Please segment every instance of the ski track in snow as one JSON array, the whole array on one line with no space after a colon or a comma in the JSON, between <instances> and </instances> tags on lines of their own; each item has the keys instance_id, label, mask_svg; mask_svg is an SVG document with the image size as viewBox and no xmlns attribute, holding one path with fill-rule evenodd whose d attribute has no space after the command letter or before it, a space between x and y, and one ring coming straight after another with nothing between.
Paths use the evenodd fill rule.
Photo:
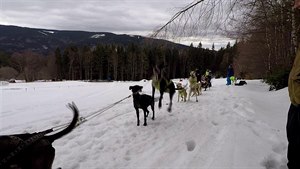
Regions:
<instances>
[{"instance_id":1,"label":"ski track in snow","mask_svg":"<svg viewBox=\"0 0 300 169\"><path fill-rule=\"evenodd\" d=\"M132 97L125 100L79 126L72 132L53 144L56 149L56 156L53 168L61 167L65 169L132 168L199 168L208 169L225 168L236 169L245 167L250 168L268 168L271 164L278 168L284 169L285 159L286 143L282 141L282 129L275 129L271 124L256 117L261 113L253 109L254 99L246 95L239 95L239 91L244 89L233 86L215 85L213 80L213 87L203 92L198 98L199 102L195 102L195 98L191 97L191 101L183 102L177 102L177 92L174 96L172 113L166 111L169 100L168 92L164 94L163 105L161 109L157 108L158 102L155 103L155 111L156 120L151 120L152 112L149 107L150 112L147 120L148 126L136 126L136 118ZM66 87L63 83L38 88L28 87L25 95L21 95L21 99L31 99L23 106L11 106L7 103L8 107L15 107L14 110L3 110L1 118L13 119L21 113L12 114L11 111L16 112L33 109L48 114L45 118L30 119L16 124L6 124L0 128L0 133L25 132L35 132L36 128L40 130L66 123L70 121L72 114L66 109L56 103L66 103L74 101L80 110L81 116L85 117L91 113L101 109L131 94L128 86L138 84L144 86L143 92L151 95L151 82L139 82L112 82L110 88L104 88L98 83L92 83L82 86L76 83ZM259 147L268 145L270 152L262 152ZM40 91L49 89L56 91L53 95ZM35 93L38 98L47 94L47 99L35 99ZM143 113L140 109L140 120L143 125ZM45 106L52 107L59 106L50 110L45 110ZM90 92L81 92L86 88L91 88ZM23 89L13 91L17 93L24 92ZM244 156L251 160L243 161ZM4 90L1 92L11 92L13 90ZM63 97L67 92L70 97ZM80 151L74 153L73 148ZM22 128L26 122L26 129ZM51 112L65 110L64 112ZM251 87L251 83L246 87ZM158 91L155 96L158 97Z\"/></svg>"}]
</instances>

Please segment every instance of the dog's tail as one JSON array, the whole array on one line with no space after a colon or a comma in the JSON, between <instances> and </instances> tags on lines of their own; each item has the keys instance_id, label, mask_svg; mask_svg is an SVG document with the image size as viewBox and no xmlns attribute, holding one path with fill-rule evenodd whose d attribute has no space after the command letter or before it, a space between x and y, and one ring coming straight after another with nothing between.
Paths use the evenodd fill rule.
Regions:
<instances>
[{"instance_id":1,"label":"dog's tail","mask_svg":"<svg viewBox=\"0 0 300 169\"><path fill-rule=\"evenodd\" d=\"M51 143L65 135L71 132L74 128L75 127L78 120L79 115L79 111L76 105L74 104L76 103L69 103L68 106L73 112L74 115L72 120L68 127L63 130L59 132L49 136L45 136Z\"/></svg>"}]
</instances>

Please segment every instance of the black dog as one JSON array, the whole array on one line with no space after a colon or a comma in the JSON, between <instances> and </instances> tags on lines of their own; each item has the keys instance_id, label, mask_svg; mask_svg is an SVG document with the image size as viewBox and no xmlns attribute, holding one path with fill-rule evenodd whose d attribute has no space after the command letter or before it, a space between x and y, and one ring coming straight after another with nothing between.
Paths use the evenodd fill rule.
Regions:
<instances>
[{"instance_id":1,"label":"black dog","mask_svg":"<svg viewBox=\"0 0 300 169\"><path fill-rule=\"evenodd\" d=\"M243 80L240 80L239 83L235 83L236 86L240 86L247 85L247 82Z\"/></svg>"},{"instance_id":2,"label":"black dog","mask_svg":"<svg viewBox=\"0 0 300 169\"><path fill-rule=\"evenodd\" d=\"M155 66L155 68L153 68L152 86L152 100L154 101L155 88L159 90L160 92L159 102L158 107L161 108L162 104L162 100L164 92L169 92L170 101L169 106L167 110L170 112L171 112L172 108L172 102L173 96L175 93L175 84L164 74L166 74L163 69L165 67L162 65L158 66Z\"/></svg>"},{"instance_id":3,"label":"black dog","mask_svg":"<svg viewBox=\"0 0 300 169\"><path fill-rule=\"evenodd\" d=\"M75 104L69 104L69 106L72 110L74 114L73 120L68 127L61 131L52 135L46 136L42 132L38 133L32 133L12 135L0 136L0 168L3 169L51 169L52 165L55 155L55 150L52 145L53 142L58 139L72 131L76 124L79 116L79 112ZM49 132L53 131L51 129Z\"/></svg>"},{"instance_id":4,"label":"black dog","mask_svg":"<svg viewBox=\"0 0 300 169\"><path fill-rule=\"evenodd\" d=\"M144 112L144 126L147 126L147 119L149 112L147 108L150 104L153 114L152 120L156 119L155 118L154 105L154 101L151 96L143 94L144 95L140 95L139 92L141 92L141 91L143 87L138 85L134 85L136 86L131 86L130 85L129 90L132 90L133 100L135 110L136 108L137 122L137 126L141 125L140 124L139 117L139 108L141 108Z\"/></svg>"}]
</instances>

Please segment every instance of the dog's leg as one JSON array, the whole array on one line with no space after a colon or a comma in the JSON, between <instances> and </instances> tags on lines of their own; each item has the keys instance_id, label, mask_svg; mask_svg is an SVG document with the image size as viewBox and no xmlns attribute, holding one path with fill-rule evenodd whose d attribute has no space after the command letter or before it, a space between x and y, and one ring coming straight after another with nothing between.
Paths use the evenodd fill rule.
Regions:
<instances>
[{"instance_id":1,"label":"dog's leg","mask_svg":"<svg viewBox=\"0 0 300 169\"><path fill-rule=\"evenodd\" d=\"M159 107L160 109L162 105L162 101L164 93L166 90L166 89L170 88L169 87L167 83L167 80L166 79L162 79L161 81L160 79L160 96L159 103ZM174 90L175 92L175 88L174 86Z\"/></svg>"},{"instance_id":2,"label":"dog's leg","mask_svg":"<svg viewBox=\"0 0 300 169\"><path fill-rule=\"evenodd\" d=\"M172 110L172 102L173 96L175 93L175 86L173 82L168 86L169 90L170 102L168 110L168 112L171 112Z\"/></svg>"},{"instance_id":3,"label":"dog's leg","mask_svg":"<svg viewBox=\"0 0 300 169\"><path fill-rule=\"evenodd\" d=\"M149 113L148 109L146 109L146 117L148 117Z\"/></svg>"},{"instance_id":4,"label":"dog's leg","mask_svg":"<svg viewBox=\"0 0 300 169\"><path fill-rule=\"evenodd\" d=\"M148 108L144 109L143 108L144 116L144 122L143 126L147 126L147 112L150 112L146 109Z\"/></svg>"},{"instance_id":5,"label":"dog's leg","mask_svg":"<svg viewBox=\"0 0 300 169\"><path fill-rule=\"evenodd\" d=\"M154 102L151 103L151 108L153 113L152 120L156 119L155 118L154 104Z\"/></svg>"},{"instance_id":6,"label":"dog's leg","mask_svg":"<svg viewBox=\"0 0 300 169\"><path fill-rule=\"evenodd\" d=\"M155 104L154 100L155 88L154 84L152 84L152 104L154 105ZM153 83L153 82L152 81L152 83Z\"/></svg>"},{"instance_id":7,"label":"dog's leg","mask_svg":"<svg viewBox=\"0 0 300 169\"><path fill-rule=\"evenodd\" d=\"M140 125L139 116L139 112L138 108L134 108L136 109L137 123L137 127L138 126Z\"/></svg>"},{"instance_id":8,"label":"dog's leg","mask_svg":"<svg viewBox=\"0 0 300 169\"><path fill-rule=\"evenodd\" d=\"M180 91L178 89L178 103L180 99Z\"/></svg>"},{"instance_id":9,"label":"dog's leg","mask_svg":"<svg viewBox=\"0 0 300 169\"><path fill-rule=\"evenodd\" d=\"M167 110L169 112L173 111L172 110L172 98L174 93L171 93L171 90L169 94L170 100L169 106Z\"/></svg>"},{"instance_id":10,"label":"dog's leg","mask_svg":"<svg viewBox=\"0 0 300 169\"><path fill-rule=\"evenodd\" d=\"M199 90L200 92L200 96L202 93L202 87L200 82L199 86L200 86Z\"/></svg>"},{"instance_id":11,"label":"dog's leg","mask_svg":"<svg viewBox=\"0 0 300 169\"><path fill-rule=\"evenodd\" d=\"M162 106L162 102L164 91L165 91L167 86L166 87L166 83L165 80L161 80L160 83L160 95L158 107L161 108Z\"/></svg>"},{"instance_id":12,"label":"dog's leg","mask_svg":"<svg viewBox=\"0 0 300 169\"><path fill-rule=\"evenodd\" d=\"M159 101L158 106L160 109L162 106L162 101L164 92L161 90L160 93Z\"/></svg>"},{"instance_id":13,"label":"dog's leg","mask_svg":"<svg viewBox=\"0 0 300 169\"><path fill-rule=\"evenodd\" d=\"M188 97L188 101L190 101L191 93L192 93L192 89L191 86L189 92Z\"/></svg>"}]
</instances>

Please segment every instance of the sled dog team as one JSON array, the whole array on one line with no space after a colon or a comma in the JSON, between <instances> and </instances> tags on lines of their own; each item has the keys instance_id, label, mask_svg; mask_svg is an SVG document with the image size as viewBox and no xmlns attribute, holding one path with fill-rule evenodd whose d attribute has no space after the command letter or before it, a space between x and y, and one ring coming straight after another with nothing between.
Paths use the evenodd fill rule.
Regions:
<instances>
[{"instance_id":1,"label":"sled dog team","mask_svg":"<svg viewBox=\"0 0 300 169\"><path fill-rule=\"evenodd\" d=\"M211 87L210 77L207 77L200 81L197 80L196 71L191 71L188 79L189 83L184 86L181 79L177 84L164 76L163 67L157 66L153 69L152 86L152 96L144 94L140 94L143 87L138 85L129 86L129 90L133 91L132 92L133 100L133 105L135 109L136 113L137 121L137 126L141 125L140 124L139 115L139 109L142 109L144 114L144 126L147 126L147 118L149 114L148 106L150 106L153 113L152 120L156 119L155 118L154 103L154 99L155 89L159 90L160 94L158 106L160 109L162 106L162 99L165 92L169 93L169 106L167 110L171 113L172 107L172 99L174 94L177 89L178 93L178 100L185 101L191 97L195 96L197 103L198 101L197 95L198 96L202 94L202 85L205 89ZM189 84L189 91L187 94L187 86Z\"/></svg>"}]
</instances>

